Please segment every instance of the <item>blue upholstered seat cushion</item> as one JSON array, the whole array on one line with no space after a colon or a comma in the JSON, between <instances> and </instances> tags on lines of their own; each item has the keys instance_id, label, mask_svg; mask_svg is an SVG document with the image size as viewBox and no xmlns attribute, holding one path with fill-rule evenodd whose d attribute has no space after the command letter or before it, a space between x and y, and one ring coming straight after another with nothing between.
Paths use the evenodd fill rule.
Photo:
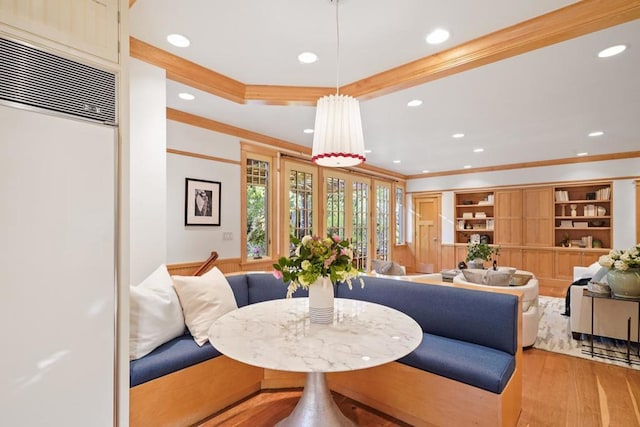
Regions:
<instances>
[{"instance_id":1,"label":"blue upholstered seat cushion","mask_svg":"<svg viewBox=\"0 0 640 427\"><path fill-rule=\"evenodd\" d=\"M472 290L447 286L423 284L384 278L364 277L365 287L361 288L355 281L351 291L343 282L338 285L337 297L357 299L385 305L398 310L412 317L422 327L423 332L489 347L514 355L517 351L518 309L518 298L514 295Z\"/></svg>"},{"instance_id":2,"label":"blue upholstered seat cushion","mask_svg":"<svg viewBox=\"0 0 640 427\"><path fill-rule=\"evenodd\" d=\"M495 393L501 393L514 372L515 366L515 356L498 350L470 343L425 333L422 341L416 350L399 360L401 363Z\"/></svg>"},{"instance_id":3,"label":"blue upholstered seat cushion","mask_svg":"<svg viewBox=\"0 0 640 427\"><path fill-rule=\"evenodd\" d=\"M246 273L240 275L232 275L226 276L228 282L234 294L236 301L238 307L242 307L248 305L249 300L247 277Z\"/></svg>"},{"instance_id":4,"label":"blue upholstered seat cushion","mask_svg":"<svg viewBox=\"0 0 640 427\"><path fill-rule=\"evenodd\" d=\"M207 342L201 347L196 343L190 334L185 334L163 344L155 349L144 357L130 362L130 388L170 373L221 355L222 354Z\"/></svg>"}]
</instances>

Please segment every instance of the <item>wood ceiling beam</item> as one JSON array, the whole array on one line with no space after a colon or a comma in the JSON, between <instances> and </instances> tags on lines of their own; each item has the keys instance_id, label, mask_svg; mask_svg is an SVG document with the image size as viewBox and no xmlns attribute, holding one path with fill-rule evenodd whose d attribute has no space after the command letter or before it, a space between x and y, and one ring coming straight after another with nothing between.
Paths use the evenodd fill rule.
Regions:
<instances>
[{"instance_id":1,"label":"wood ceiling beam","mask_svg":"<svg viewBox=\"0 0 640 427\"><path fill-rule=\"evenodd\" d=\"M554 44L640 18L640 0L583 0L563 8L495 32L450 49L400 66L343 86L339 92L363 99L369 99L445 77ZM166 69L168 78L238 103L257 102L273 105L315 105L318 98L335 92L332 88L314 87L259 85L248 85L130 37L130 56Z\"/></svg>"},{"instance_id":2,"label":"wood ceiling beam","mask_svg":"<svg viewBox=\"0 0 640 427\"><path fill-rule=\"evenodd\" d=\"M232 101L239 103L244 103L245 99L245 86L243 83L206 68L197 64L160 49L130 36L130 56L135 58L157 66L166 70L167 78L175 81Z\"/></svg>"},{"instance_id":3,"label":"wood ceiling beam","mask_svg":"<svg viewBox=\"0 0 640 427\"><path fill-rule=\"evenodd\" d=\"M336 92L336 88L322 87L281 86L259 85L247 85L245 91L245 99L247 102L268 104L269 105L306 105L315 106L319 98Z\"/></svg>"},{"instance_id":4,"label":"wood ceiling beam","mask_svg":"<svg viewBox=\"0 0 640 427\"><path fill-rule=\"evenodd\" d=\"M344 86L340 92L362 99L368 99L418 85L551 45L640 18L640 0L583 0L563 8L517 24L436 54L397 67Z\"/></svg>"}]
</instances>

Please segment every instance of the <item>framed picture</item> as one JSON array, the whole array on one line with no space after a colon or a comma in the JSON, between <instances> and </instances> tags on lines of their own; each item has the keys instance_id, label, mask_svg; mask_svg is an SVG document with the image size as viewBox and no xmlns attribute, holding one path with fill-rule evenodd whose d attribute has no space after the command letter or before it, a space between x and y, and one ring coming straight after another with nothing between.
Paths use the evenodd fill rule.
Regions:
<instances>
[{"instance_id":1,"label":"framed picture","mask_svg":"<svg viewBox=\"0 0 640 427\"><path fill-rule=\"evenodd\" d=\"M186 178L185 195L185 225L220 226L221 190L221 184L220 182Z\"/></svg>"}]
</instances>

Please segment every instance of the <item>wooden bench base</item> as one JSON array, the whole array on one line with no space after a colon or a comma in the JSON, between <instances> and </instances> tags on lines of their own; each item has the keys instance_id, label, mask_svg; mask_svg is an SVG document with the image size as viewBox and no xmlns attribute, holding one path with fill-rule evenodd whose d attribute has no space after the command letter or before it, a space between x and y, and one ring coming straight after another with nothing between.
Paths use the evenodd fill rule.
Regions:
<instances>
[{"instance_id":1,"label":"wooden bench base","mask_svg":"<svg viewBox=\"0 0 640 427\"><path fill-rule=\"evenodd\" d=\"M516 426L522 404L522 376L519 363L505 390L499 395L392 361L392 363L364 370L328 374L329 385L332 390L415 426L473 425L478 426ZM234 403L262 389L274 389L304 386L305 374L267 370L250 366L222 356L134 387L130 392L130 426L182 427L189 426Z\"/></svg>"}]
</instances>

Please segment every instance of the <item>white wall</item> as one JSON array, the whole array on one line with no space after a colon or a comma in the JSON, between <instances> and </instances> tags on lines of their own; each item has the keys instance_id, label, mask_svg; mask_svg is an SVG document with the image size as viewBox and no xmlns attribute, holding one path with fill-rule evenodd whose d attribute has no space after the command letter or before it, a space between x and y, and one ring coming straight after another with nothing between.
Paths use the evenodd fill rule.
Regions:
<instances>
[{"instance_id":1,"label":"white wall","mask_svg":"<svg viewBox=\"0 0 640 427\"><path fill-rule=\"evenodd\" d=\"M240 178L241 172L239 163L240 155L240 144L237 138L200 128L172 121L167 121L167 145L171 148L192 153L202 154L233 161L229 162L204 159L175 154L167 154L167 219L166 228L168 249L167 256L167 264L205 260L214 249L221 258L229 258L240 257ZM185 181L186 177L221 182L221 207L220 226L185 226ZM231 233L231 240L224 240L224 235Z\"/></svg>"},{"instance_id":2,"label":"white wall","mask_svg":"<svg viewBox=\"0 0 640 427\"><path fill-rule=\"evenodd\" d=\"M165 70L131 58L130 65L130 221L130 284L136 285L161 264L166 262L167 251L166 226L166 205L167 201L166 178L166 89Z\"/></svg>"},{"instance_id":3,"label":"white wall","mask_svg":"<svg viewBox=\"0 0 640 427\"><path fill-rule=\"evenodd\" d=\"M613 235L613 247L619 249L625 249L629 248L637 243L635 238L636 234L636 224L635 217L638 213L635 210L636 203L635 199L636 193L635 179L623 179L614 181L612 190L613 198L613 224L614 228Z\"/></svg>"},{"instance_id":4,"label":"white wall","mask_svg":"<svg viewBox=\"0 0 640 427\"><path fill-rule=\"evenodd\" d=\"M613 213L614 217L613 244L615 248L626 248L634 244L636 228L635 221L635 188L633 180L627 177L640 177L640 161L638 158L615 160L519 169L491 172L475 173L409 180L406 187L408 193L428 191L442 191L442 243L453 243L454 223L449 221L453 216L453 190L458 190L509 185L522 185L555 182L606 179L614 178L613 187L613 196L614 200ZM619 176L623 179L614 179Z\"/></svg>"}]
</instances>

